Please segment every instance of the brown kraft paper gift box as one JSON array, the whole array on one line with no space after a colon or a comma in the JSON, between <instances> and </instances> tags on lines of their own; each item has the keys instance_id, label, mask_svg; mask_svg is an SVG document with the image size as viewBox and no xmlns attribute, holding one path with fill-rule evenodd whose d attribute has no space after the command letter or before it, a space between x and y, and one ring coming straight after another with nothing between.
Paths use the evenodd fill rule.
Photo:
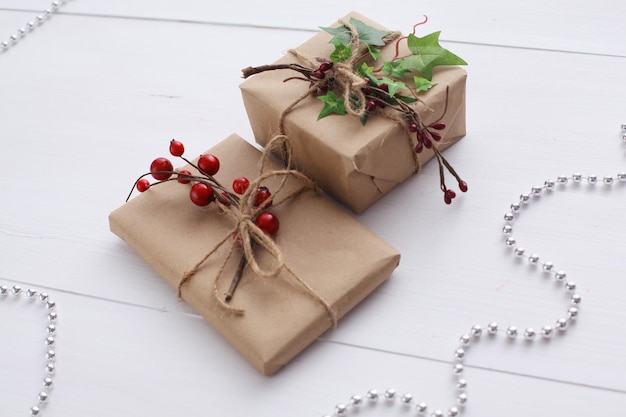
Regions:
<instances>
[{"instance_id":1,"label":"brown kraft paper gift box","mask_svg":"<svg viewBox=\"0 0 626 417\"><path fill-rule=\"evenodd\" d=\"M282 253L286 265L320 297L327 302L339 318L343 316L388 278L399 262L399 253L317 192L309 190L284 204L270 209L280 220L280 229L274 238ZM182 289L182 297L201 315L261 373L267 375L274 374L332 325L329 312L283 270L275 277L257 277L248 267L231 302L233 307L245 310L244 315L234 315L218 304L213 291L215 277L229 250L223 246ZM204 207L195 206L189 199L189 186L172 181L155 186L110 213L110 229L125 241L163 278L175 289L185 271L189 270L232 230L233 222L228 216L220 215L214 203ZM237 135L232 135L209 151L221 160L221 168L216 178L227 187L237 177L246 176L252 181L258 174L259 151ZM240 249L236 247L220 281L219 294L226 292L240 259ZM260 265L269 265L274 261L267 252L256 248L255 255ZM278 180L270 179L266 186L275 191ZM296 182L289 182L281 192L289 192ZM272 169L279 169L272 162Z\"/></svg>"},{"instance_id":2,"label":"brown kraft paper gift box","mask_svg":"<svg viewBox=\"0 0 626 417\"><path fill-rule=\"evenodd\" d=\"M418 155L417 166L412 154L413 150L403 128L395 121L376 115L371 115L364 127L356 117L348 115L331 115L319 120L317 118L323 104L311 96L299 103L285 118L285 133L289 137L294 153L294 165L314 180L326 191L355 213L361 213L395 187L416 172L420 167L434 156L432 150L426 149ZM289 70L275 70L256 74L241 84L243 100L257 143L264 146L271 137L279 132L279 117L284 110L306 92L308 84L297 80L284 82L287 78L298 74ZM439 150L443 150L463 137L466 131L465 118L465 87L467 74L464 69L454 66L435 67L432 81L438 84L418 97L425 102L413 104L426 125L438 119L445 109L446 91L448 87L448 104L446 113L442 120L447 126L438 145ZM328 58L334 47L328 41L333 37L325 32L320 32L295 50L306 56ZM343 18L345 22L353 17L381 30L387 29L354 12ZM383 57L390 60L395 53L395 43L383 47ZM275 63L300 63L296 57L288 53ZM400 57L407 53L406 42L401 42Z\"/></svg>"}]
</instances>

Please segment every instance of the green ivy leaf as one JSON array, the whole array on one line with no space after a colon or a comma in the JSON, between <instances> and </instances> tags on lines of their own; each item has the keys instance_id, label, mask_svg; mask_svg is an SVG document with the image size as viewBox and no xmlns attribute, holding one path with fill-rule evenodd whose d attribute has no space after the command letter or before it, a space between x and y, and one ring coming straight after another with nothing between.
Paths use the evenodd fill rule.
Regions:
<instances>
[{"instance_id":1,"label":"green ivy leaf","mask_svg":"<svg viewBox=\"0 0 626 417\"><path fill-rule=\"evenodd\" d=\"M435 66L448 65L467 65L467 63L461 58L444 48L440 46L439 41L440 32L435 32L420 38L412 34L408 34L407 45L413 55L399 61L405 69L419 72L422 76L428 80L432 80L432 71Z\"/></svg>"},{"instance_id":2,"label":"green ivy leaf","mask_svg":"<svg viewBox=\"0 0 626 417\"><path fill-rule=\"evenodd\" d=\"M346 111L344 99L337 96L333 91L329 91L326 95L316 97L325 104L318 116L318 120L319 120L331 114L345 115Z\"/></svg>"},{"instance_id":3,"label":"green ivy leaf","mask_svg":"<svg viewBox=\"0 0 626 417\"><path fill-rule=\"evenodd\" d=\"M413 103L417 101L417 99L413 97L401 95L399 94L395 96L396 99L406 103Z\"/></svg>"},{"instance_id":4,"label":"green ivy leaf","mask_svg":"<svg viewBox=\"0 0 626 417\"><path fill-rule=\"evenodd\" d=\"M352 49L351 45L345 45L338 40L334 40L333 43L336 49L331 53L330 58L334 63L344 62L351 58L352 54Z\"/></svg>"},{"instance_id":5,"label":"green ivy leaf","mask_svg":"<svg viewBox=\"0 0 626 417\"><path fill-rule=\"evenodd\" d=\"M371 45L367 45L368 51L371 57L375 60L377 60L381 58L381 52L380 48L375 47Z\"/></svg>"},{"instance_id":6,"label":"green ivy leaf","mask_svg":"<svg viewBox=\"0 0 626 417\"><path fill-rule=\"evenodd\" d=\"M387 31L382 31L374 28L355 18L350 18L350 24L354 26L359 36L359 43L362 45L385 46L383 38L391 32ZM321 27L321 29L334 36L333 37L330 42L334 44L336 40L340 42L344 45L350 44L352 41L352 34L348 27L344 26L341 26L336 28L330 27Z\"/></svg>"},{"instance_id":7,"label":"green ivy leaf","mask_svg":"<svg viewBox=\"0 0 626 417\"><path fill-rule=\"evenodd\" d=\"M374 28L355 18L351 18L350 22L355 28L359 36L359 40L361 44L364 44L378 46L384 46L385 44L383 38L392 32L388 31L382 31Z\"/></svg>"},{"instance_id":8,"label":"green ivy leaf","mask_svg":"<svg viewBox=\"0 0 626 417\"><path fill-rule=\"evenodd\" d=\"M398 61L386 61L384 62L381 70L392 77L397 78L403 78L404 74L410 71L410 70L404 67L402 59Z\"/></svg>"},{"instance_id":9,"label":"green ivy leaf","mask_svg":"<svg viewBox=\"0 0 626 417\"><path fill-rule=\"evenodd\" d=\"M396 81L393 80L386 77L383 77L381 81L380 80L380 84L384 84L388 85L388 93L390 97L394 97L397 91L403 89L407 89L407 88L404 82Z\"/></svg>"},{"instance_id":10,"label":"green ivy leaf","mask_svg":"<svg viewBox=\"0 0 626 417\"><path fill-rule=\"evenodd\" d=\"M428 90L437 84L425 78L418 76L414 76L415 91L418 92L424 92Z\"/></svg>"}]
</instances>

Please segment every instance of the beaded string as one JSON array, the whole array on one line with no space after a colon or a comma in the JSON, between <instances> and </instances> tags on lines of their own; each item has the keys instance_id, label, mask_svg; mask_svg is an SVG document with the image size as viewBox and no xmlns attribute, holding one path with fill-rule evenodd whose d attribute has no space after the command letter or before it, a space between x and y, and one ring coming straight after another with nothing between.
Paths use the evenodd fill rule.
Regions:
<instances>
[{"instance_id":1,"label":"beaded string","mask_svg":"<svg viewBox=\"0 0 626 417\"><path fill-rule=\"evenodd\" d=\"M509 340L521 339L530 342L538 338L548 340L556 334L564 333L572 322L578 318L582 299L574 282L568 279L566 272L556 268L552 262L541 258L535 253L529 252L519 245L513 234L513 224L518 214L531 203L539 200L542 195L559 190L565 190L568 184L579 184L585 182L591 187L611 187L618 183L626 184L626 172L621 171L615 176L608 175L600 178L596 175L583 175L577 172L570 176L560 175L554 180L546 180L542 186L533 186L529 193L521 193L519 200L510 205L510 210L505 213L503 217L505 223L503 227L504 243L516 257L523 258L532 266L538 267L537 271L544 274L550 274L555 281L561 284L563 289L569 296L569 304L565 314L552 323L547 324L538 329L529 326L522 330L513 324L505 328L494 322L490 322L484 327L478 324L472 326L468 332L460 336L458 345L453 355L452 372L456 380L457 395L456 404L445 410L436 408L432 409L424 402L418 400L409 392L400 395L393 387L382 392L372 388L363 395L357 394L351 396L348 401L337 404L331 414L327 414L322 417L339 417L355 413L366 403L374 405L380 402L391 404L396 403L412 415L435 417L456 417L461 415L468 400L466 389L468 384L464 376L464 362L468 348L481 337L495 338L500 335ZM626 142L626 123L621 125L622 139Z\"/></svg>"},{"instance_id":2,"label":"beaded string","mask_svg":"<svg viewBox=\"0 0 626 417\"><path fill-rule=\"evenodd\" d=\"M14 285L10 288L5 285L0 285L0 302L11 297L19 299L24 299L27 303L38 304L44 307L47 314L47 324L45 329L46 337L43 342L43 346L45 346L45 376L43 380L43 390L39 392L36 403L29 409L29 416L39 416L42 412L42 407L47 403L53 384L53 376L56 370L55 359L56 361L56 353L54 349L56 344L57 320L56 302L51 299L47 293L30 288L24 291L19 285Z\"/></svg>"}]
</instances>

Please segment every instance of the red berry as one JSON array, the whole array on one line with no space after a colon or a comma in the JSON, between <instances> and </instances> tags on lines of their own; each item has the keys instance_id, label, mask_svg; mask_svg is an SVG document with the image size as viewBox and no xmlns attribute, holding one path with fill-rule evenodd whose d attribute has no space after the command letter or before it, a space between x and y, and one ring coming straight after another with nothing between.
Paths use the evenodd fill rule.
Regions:
<instances>
[{"instance_id":1,"label":"red berry","mask_svg":"<svg viewBox=\"0 0 626 417\"><path fill-rule=\"evenodd\" d=\"M265 202L267 199L271 197L271 193L267 187L263 186L262 186L257 189L257 190L255 198L255 203L253 205L258 206Z\"/></svg>"},{"instance_id":2,"label":"red berry","mask_svg":"<svg viewBox=\"0 0 626 417\"><path fill-rule=\"evenodd\" d=\"M321 70L316 70L311 73L311 74L314 78L321 79L323 79L325 75L324 74Z\"/></svg>"},{"instance_id":3,"label":"red berry","mask_svg":"<svg viewBox=\"0 0 626 417\"><path fill-rule=\"evenodd\" d=\"M365 96L366 94L366 96L371 94L372 93L372 89L369 87L366 87L362 88L362 91Z\"/></svg>"},{"instance_id":4,"label":"red berry","mask_svg":"<svg viewBox=\"0 0 626 417\"><path fill-rule=\"evenodd\" d=\"M468 186L466 182L464 181L459 181L458 186L459 184L459 188L462 192L466 192L468 190Z\"/></svg>"},{"instance_id":5,"label":"red berry","mask_svg":"<svg viewBox=\"0 0 626 417\"><path fill-rule=\"evenodd\" d=\"M149 180L143 178L139 180L138 179L136 186L136 187L139 192L143 192L149 189L150 188L150 184Z\"/></svg>"},{"instance_id":6,"label":"red berry","mask_svg":"<svg viewBox=\"0 0 626 417\"><path fill-rule=\"evenodd\" d=\"M232 186L234 192L241 195L245 193L248 188L250 184L249 180L245 177L239 177L234 180Z\"/></svg>"},{"instance_id":7,"label":"red berry","mask_svg":"<svg viewBox=\"0 0 626 417\"><path fill-rule=\"evenodd\" d=\"M431 139L427 137L424 137L423 139L423 143L425 147L429 149L432 148L433 144Z\"/></svg>"},{"instance_id":8,"label":"red berry","mask_svg":"<svg viewBox=\"0 0 626 417\"><path fill-rule=\"evenodd\" d=\"M422 143L420 142L419 141L415 147L415 152L419 154L420 153L422 152L424 147Z\"/></svg>"},{"instance_id":9,"label":"red berry","mask_svg":"<svg viewBox=\"0 0 626 417\"><path fill-rule=\"evenodd\" d=\"M275 234L279 228L279 221L277 217L273 214L269 212L264 211L259 214L255 220L255 224L266 233L271 236Z\"/></svg>"},{"instance_id":10,"label":"red berry","mask_svg":"<svg viewBox=\"0 0 626 417\"><path fill-rule=\"evenodd\" d=\"M449 199L454 199L456 196L456 194L453 190L449 189L445 191L445 194L451 198Z\"/></svg>"},{"instance_id":11,"label":"red berry","mask_svg":"<svg viewBox=\"0 0 626 417\"><path fill-rule=\"evenodd\" d=\"M220 166L220 162L218 158L214 155L210 154L204 154L199 157L198 162L198 166L200 170L207 174L211 176L215 175L219 170Z\"/></svg>"},{"instance_id":12,"label":"red berry","mask_svg":"<svg viewBox=\"0 0 626 417\"><path fill-rule=\"evenodd\" d=\"M151 164L150 171L155 179L162 181L167 180L172 174L173 166L171 162L166 158L161 157L155 159Z\"/></svg>"},{"instance_id":13,"label":"red berry","mask_svg":"<svg viewBox=\"0 0 626 417\"><path fill-rule=\"evenodd\" d=\"M447 127L446 126L445 122L438 122L431 125L429 126L436 130L443 130Z\"/></svg>"},{"instance_id":14,"label":"red berry","mask_svg":"<svg viewBox=\"0 0 626 417\"><path fill-rule=\"evenodd\" d=\"M389 85L387 84L380 84L378 87L382 90L386 92L388 92L389 88Z\"/></svg>"},{"instance_id":15,"label":"red berry","mask_svg":"<svg viewBox=\"0 0 626 417\"><path fill-rule=\"evenodd\" d=\"M333 62L331 61L324 61L324 62L320 64L319 69L320 71L325 72L329 70L333 67Z\"/></svg>"},{"instance_id":16,"label":"red berry","mask_svg":"<svg viewBox=\"0 0 626 417\"><path fill-rule=\"evenodd\" d=\"M172 139L170 143L169 150L171 154L171 155L179 157L179 156L183 155L184 151L184 147L183 143L178 141L174 139Z\"/></svg>"},{"instance_id":17,"label":"red berry","mask_svg":"<svg viewBox=\"0 0 626 417\"><path fill-rule=\"evenodd\" d=\"M410 123L408 127L410 132L416 132L418 131L418 127L417 123L413 122L411 123Z\"/></svg>"},{"instance_id":18,"label":"red berry","mask_svg":"<svg viewBox=\"0 0 626 417\"><path fill-rule=\"evenodd\" d=\"M366 104L366 107L369 112L370 110L370 112L375 110L377 106L377 103L373 100L368 100Z\"/></svg>"},{"instance_id":19,"label":"red berry","mask_svg":"<svg viewBox=\"0 0 626 417\"><path fill-rule=\"evenodd\" d=\"M442 137L439 133L435 132L430 132L430 133L432 137L435 141L440 141Z\"/></svg>"},{"instance_id":20,"label":"red berry","mask_svg":"<svg viewBox=\"0 0 626 417\"><path fill-rule=\"evenodd\" d=\"M212 202L215 198L214 195L213 188L206 184L202 183L196 183L191 187L190 194L190 198L193 203L199 206L205 206Z\"/></svg>"},{"instance_id":21,"label":"red berry","mask_svg":"<svg viewBox=\"0 0 626 417\"><path fill-rule=\"evenodd\" d=\"M452 200L447 194L444 194L444 202L449 205L450 203L451 205Z\"/></svg>"},{"instance_id":22,"label":"red berry","mask_svg":"<svg viewBox=\"0 0 626 417\"><path fill-rule=\"evenodd\" d=\"M177 177L178 177L178 182L182 184L186 184L190 183L191 172L187 170L180 170Z\"/></svg>"}]
</instances>

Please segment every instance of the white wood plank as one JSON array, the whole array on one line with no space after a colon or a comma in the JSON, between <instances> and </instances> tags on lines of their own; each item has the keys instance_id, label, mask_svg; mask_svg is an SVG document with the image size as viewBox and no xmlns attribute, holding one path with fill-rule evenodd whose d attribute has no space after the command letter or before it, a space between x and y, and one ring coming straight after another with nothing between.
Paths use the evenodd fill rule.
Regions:
<instances>
[{"instance_id":1,"label":"white wood plank","mask_svg":"<svg viewBox=\"0 0 626 417\"><path fill-rule=\"evenodd\" d=\"M315 31L320 26L327 25L354 9L393 29L409 32L413 25L422 20L423 15L429 15L430 24L422 30L426 33L442 29L442 39L452 41L581 52L625 56L626 47L621 40L626 39L626 29L620 23L613 23L617 17L626 13L626 6L621 0L581 1L560 0L548 2L537 0L516 3L488 0L478 2L456 1L446 2L427 0L415 4L381 7L380 2L370 0L348 5L329 0L318 0L313 7L305 7L287 0L273 0L269 2L239 1L222 2L216 7L214 3L198 0L142 3L117 0L102 2L91 0L71 0L64 8L63 12L156 19L180 20L216 24L289 28ZM1 0L0 6L38 11L48 6L49 2L38 0Z\"/></svg>"}]
</instances>

